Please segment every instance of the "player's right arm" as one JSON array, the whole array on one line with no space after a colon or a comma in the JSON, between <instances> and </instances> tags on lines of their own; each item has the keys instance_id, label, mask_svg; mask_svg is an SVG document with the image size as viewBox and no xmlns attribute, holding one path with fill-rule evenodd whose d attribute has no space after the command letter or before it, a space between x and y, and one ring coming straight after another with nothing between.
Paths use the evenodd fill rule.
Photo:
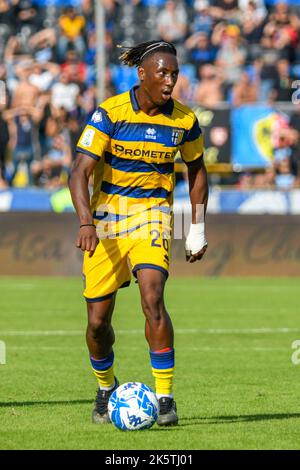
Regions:
<instances>
[{"instance_id":1,"label":"player's right arm","mask_svg":"<svg viewBox=\"0 0 300 470\"><path fill-rule=\"evenodd\" d=\"M93 218L90 207L89 182L89 178L98 162L94 159L84 154L78 153L72 168L69 183L69 187L73 203L76 211L79 218L80 224L85 226L79 228L78 237L75 245L83 251L89 251L89 256L92 256L99 242L97 235L95 226L93 226ZM92 224L90 225L85 225L86 224Z\"/></svg>"},{"instance_id":2,"label":"player's right arm","mask_svg":"<svg viewBox=\"0 0 300 470\"><path fill-rule=\"evenodd\" d=\"M80 221L80 226L78 236L76 246L83 251L89 251L90 256L92 256L99 242L97 235L95 226L93 226L93 218L90 206L90 198L88 186L90 176L93 172L97 164L101 159L104 153L110 138L113 126L106 110L99 106L86 125L76 147L77 156L72 168L69 185L72 200Z\"/></svg>"}]
</instances>

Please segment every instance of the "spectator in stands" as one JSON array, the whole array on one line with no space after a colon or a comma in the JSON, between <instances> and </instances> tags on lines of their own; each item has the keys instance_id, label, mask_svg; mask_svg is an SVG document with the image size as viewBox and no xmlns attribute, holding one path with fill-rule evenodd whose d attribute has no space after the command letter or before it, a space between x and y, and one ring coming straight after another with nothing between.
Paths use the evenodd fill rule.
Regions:
<instances>
[{"instance_id":1,"label":"spectator in stands","mask_svg":"<svg viewBox=\"0 0 300 470\"><path fill-rule=\"evenodd\" d=\"M269 189L271 190L275 188L275 170L272 164L265 168L265 170L258 173L254 173L248 172L242 173L239 177L237 187L240 190L248 191L251 190L264 190Z\"/></svg>"},{"instance_id":2,"label":"spectator in stands","mask_svg":"<svg viewBox=\"0 0 300 470\"><path fill-rule=\"evenodd\" d=\"M78 114L76 113L71 113L67 111L64 107L60 107L57 111L56 117L55 118L58 125L58 133L62 136L63 136L64 140L67 144L71 144L70 143L69 120L72 115L75 119L78 119Z\"/></svg>"},{"instance_id":3,"label":"spectator in stands","mask_svg":"<svg viewBox=\"0 0 300 470\"><path fill-rule=\"evenodd\" d=\"M298 32L300 25L300 21L296 24L291 22L289 19L287 23L280 21L276 21L273 17L273 20L268 21L264 28L261 43L263 47L273 50L277 53L278 57L285 58L293 62L295 59L296 48L298 43L299 37Z\"/></svg>"},{"instance_id":4,"label":"spectator in stands","mask_svg":"<svg viewBox=\"0 0 300 470\"><path fill-rule=\"evenodd\" d=\"M78 104L80 107L80 115L82 116L82 120L84 121L88 119L88 117L92 115L97 106L97 92L95 84L91 83L89 87L82 93L78 96Z\"/></svg>"},{"instance_id":5,"label":"spectator in stands","mask_svg":"<svg viewBox=\"0 0 300 470\"><path fill-rule=\"evenodd\" d=\"M293 108L294 109L291 115L290 119L290 123L289 123L291 128L296 130L300 130L300 103L298 100L298 104L295 104Z\"/></svg>"},{"instance_id":6,"label":"spectator in stands","mask_svg":"<svg viewBox=\"0 0 300 470\"><path fill-rule=\"evenodd\" d=\"M47 154L39 161L35 162L32 166L32 172L34 179L38 181L38 184L48 189L53 189L66 184L72 160L70 145L67 143L62 135L58 134L53 139L52 145Z\"/></svg>"},{"instance_id":7,"label":"spectator in stands","mask_svg":"<svg viewBox=\"0 0 300 470\"><path fill-rule=\"evenodd\" d=\"M251 173L249 172L245 172L240 175L238 179L237 188L240 190L249 190L253 188L253 177Z\"/></svg>"},{"instance_id":8,"label":"spectator in stands","mask_svg":"<svg viewBox=\"0 0 300 470\"><path fill-rule=\"evenodd\" d=\"M247 2L243 4L243 10L241 16L241 26L244 38L245 38L248 44L259 44L262 35L264 23L264 19L266 15L266 10L258 7L255 1L247 1Z\"/></svg>"},{"instance_id":9,"label":"spectator in stands","mask_svg":"<svg viewBox=\"0 0 300 470\"><path fill-rule=\"evenodd\" d=\"M269 165L265 170L265 185L266 189L274 189L275 185L275 177L276 175L274 165L272 164L273 165Z\"/></svg>"},{"instance_id":10,"label":"spectator in stands","mask_svg":"<svg viewBox=\"0 0 300 470\"><path fill-rule=\"evenodd\" d=\"M115 95L117 91L114 83L112 79L112 75L111 70L109 67L106 67L105 74L105 97L108 98ZM94 84L95 82L95 80L91 80L91 83Z\"/></svg>"},{"instance_id":11,"label":"spectator in stands","mask_svg":"<svg viewBox=\"0 0 300 470\"><path fill-rule=\"evenodd\" d=\"M3 117L2 115L4 107L5 107L5 103L3 104L2 105L0 101L0 189L6 187L6 177L7 179L6 170L6 155L9 139L9 133L8 126L6 121Z\"/></svg>"},{"instance_id":12,"label":"spectator in stands","mask_svg":"<svg viewBox=\"0 0 300 470\"><path fill-rule=\"evenodd\" d=\"M263 102L269 101L271 95L273 102L277 96L276 90L278 87L278 80L279 82L278 71L276 66L276 62L280 59L274 53L273 49L270 53L265 52L262 58L257 60L256 63L258 66L256 71L259 76L259 83L260 81L259 90L259 100Z\"/></svg>"},{"instance_id":13,"label":"spectator in stands","mask_svg":"<svg viewBox=\"0 0 300 470\"><path fill-rule=\"evenodd\" d=\"M32 69L29 78L29 82L36 87L42 92L48 91L55 80L59 76L60 68L58 64L47 62L43 63L35 62L32 65Z\"/></svg>"},{"instance_id":14,"label":"spectator in stands","mask_svg":"<svg viewBox=\"0 0 300 470\"><path fill-rule=\"evenodd\" d=\"M0 59L1 61L4 54L5 45L9 37L15 34L15 10L14 5L11 5L10 0L0 0Z\"/></svg>"},{"instance_id":15,"label":"spectator in stands","mask_svg":"<svg viewBox=\"0 0 300 470\"><path fill-rule=\"evenodd\" d=\"M67 111L71 113L75 113L77 106L77 100L80 90L79 86L75 83L71 82L70 81L66 73L62 73L59 80L52 88L51 99L51 103L53 110L53 115L56 116L59 112L59 108L63 108Z\"/></svg>"},{"instance_id":16,"label":"spectator in stands","mask_svg":"<svg viewBox=\"0 0 300 470\"><path fill-rule=\"evenodd\" d=\"M69 49L66 54L66 60L61 66L61 70L68 78L70 82L76 83L80 86L82 86L86 79L87 72L87 68L86 63L80 60L78 54L75 49Z\"/></svg>"},{"instance_id":17,"label":"spectator in stands","mask_svg":"<svg viewBox=\"0 0 300 470\"><path fill-rule=\"evenodd\" d=\"M296 130L291 127L291 140L290 144L291 148L291 154L290 158L291 164L291 170L299 182L300 176L300 135L299 131L300 127L299 126Z\"/></svg>"},{"instance_id":18,"label":"spectator in stands","mask_svg":"<svg viewBox=\"0 0 300 470\"><path fill-rule=\"evenodd\" d=\"M287 101L291 102L292 95L293 91L292 86L292 79L290 76L290 62L286 59L282 59L277 62L277 67L276 65L277 70L278 78L275 89L276 91L276 101Z\"/></svg>"},{"instance_id":19,"label":"spectator in stands","mask_svg":"<svg viewBox=\"0 0 300 470\"><path fill-rule=\"evenodd\" d=\"M67 121L69 136L69 145L71 150L71 154L72 158L75 158L76 153L76 149L77 143L84 128L85 120L79 121L79 119L70 115L68 115L68 121ZM93 109L95 110L96 105ZM91 115L91 113L88 114Z\"/></svg>"},{"instance_id":20,"label":"spectator in stands","mask_svg":"<svg viewBox=\"0 0 300 470\"><path fill-rule=\"evenodd\" d=\"M253 12L255 18L255 22L258 24L263 22L266 18L268 13L266 8L265 5L264 0L238 0L238 6L242 14L242 18L245 13Z\"/></svg>"},{"instance_id":21,"label":"spectator in stands","mask_svg":"<svg viewBox=\"0 0 300 470\"><path fill-rule=\"evenodd\" d=\"M15 108L5 111L4 116L9 125L10 138L13 140L13 157L12 161L13 167L9 180L9 181L12 186L20 164L25 163L27 167L28 180L31 185L32 181L31 165L34 159L35 153L37 149L38 140L37 139L37 125L42 118L41 110L35 107L18 107L20 108Z\"/></svg>"},{"instance_id":22,"label":"spectator in stands","mask_svg":"<svg viewBox=\"0 0 300 470\"><path fill-rule=\"evenodd\" d=\"M87 70L86 71L86 78L87 82L89 82L95 78L96 74L96 69L95 65L96 59L97 42L96 31L93 31L89 34L88 41L86 52L84 57L84 61L86 65Z\"/></svg>"},{"instance_id":23,"label":"spectator in stands","mask_svg":"<svg viewBox=\"0 0 300 470\"><path fill-rule=\"evenodd\" d=\"M186 104L193 99L193 87L189 79L185 74L179 73L177 81L175 86L173 90L172 97L177 100L183 104Z\"/></svg>"},{"instance_id":24,"label":"spectator in stands","mask_svg":"<svg viewBox=\"0 0 300 470\"><path fill-rule=\"evenodd\" d=\"M165 6L157 16L157 30L158 34L163 40L177 44L182 43L185 38L187 31L187 15L184 7L182 3L176 0L167 0Z\"/></svg>"},{"instance_id":25,"label":"spectator in stands","mask_svg":"<svg viewBox=\"0 0 300 470\"><path fill-rule=\"evenodd\" d=\"M191 29L193 33L202 32L206 33L210 35L212 31L214 22L212 17L209 13L209 0L195 0L194 3L195 14Z\"/></svg>"},{"instance_id":26,"label":"spectator in stands","mask_svg":"<svg viewBox=\"0 0 300 470\"><path fill-rule=\"evenodd\" d=\"M294 113L291 115L289 125L286 129L280 131L283 137L281 141L289 150L288 157L290 158L291 166L291 171L298 179L300 176L300 123L300 105L298 104Z\"/></svg>"},{"instance_id":27,"label":"spectator in stands","mask_svg":"<svg viewBox=\"0 0 300 470\"><path fill-rule=\"evenodd\" d=\"M207 64L201 66L199 71L200 77L200 83L196 86L195 90L194 99L197 104L209 108L214 108L218 106L223 100L222 83L222 79L220 74L215 66Z\"/></svg>"},{"instance_id":28,"label":"spectator in stands","mask_svg":"<svg viewBox=\"0 0 300 470\"><path fill-rule=\"evenodd\" d=\"M113 0L102 0L103 2L104 7L106 11L106 15L107 14L111 13L113 15L115 13L116 3L118 3Z\"/></svg>"},{"instance_id":29,"label":"spectator in stands","mask_svg":"<svg viewBox=\"0 0 300 470\"><path fill-rule=\"evenodd\" d=\"M289 158L284 158L277 162L277 163L275 167L276 169L275 183L277 188L280 189L287 190L291 189L296 186L297 182L295 175L293 175L291 171L291 167Z\"/></svg>"},{"instance_id":30,"label":"spectator in stands","mask_svg":"<svg viewBox=\"0 0 300 470\"><path fill-rule=\"evenodd\" d=\"M28 37L43 27L43 17L42 12L33 0L18 0L15 7L16 23L16 27L17 33L20 33L24 27L28 28L29 32Z\"/></svg>"},{"instance_id":31,"label":"spectator in stands","mask_svg":"<svg viewBox=\"0 0 300 470\"><path fill-rule=\"evenodd\" d=\"M47 154L52 147L54 138L58 135L61 135L66 143L71 146L71 133L69 124L71 119L78 121L78 115L69 113L64 107L56 109L55 115L50 113L47 118L44 124L45 142L43 149L42 155Z\"/></svg>"},{"instance_id":32,"label":"spectator in stands","mask_svg":"<svg viewBox=\"0 0 300 470\"><path fill-rule=\"evenodd\" d=\"M41 155L45 154L48 150L48 143L46 131L47 123L48 120L51 115L51 90L44 92L40 95L37 104L37 108L41 110L42 117L39 123L38 132L38 137L40 149L40 153Z\"/></svg>"},{"instance_id":33,"label":"spectator in stands","mask_svg":"<svg viewBox=\"0 0 300 470\"><path fill-rule=\"evenodd\" d=\"M29 45L34 55L35 59L39 62L43 62L43 63L47 62L56 61L55 46L57 41L56 32L54 28L49 27L41 30L36 33L30 37L29 41Z\"/></svg>"},{"instance_id":34,"label":"spectator in stands","mask_svg":"<svg viewBox=\"0 0 300 470\"><path fill-rule=\"evenodd\" d=\"M246 49L241 43L240 29L235 25L229 25L224 28L223 41L216 57L216 64L222 71L227 89L230 89L232 85L239 81L241 77L246 58Z\"/></svg>"},{"instance_id":35,"label":"spectator in stands","mask_svg":"<svg viewBox=\"0 0 300 470\"><path fill-rule=\"evenodd\" d=\"M30 82L30 76L32 72L33 60L29 59L21 62L21 63L15 66L15 74L19 81L15 88L12 100L12 108L30 107L35 106L37 102L40 92L39 88L34 85Z\"/></svg>"},{"instance_id":36,"label":"spectator in stands","mask_svg":"<svg viewBox=\"0 0 300 470\"><path fill-rule=\"evenodd\" d=\"M209 37L207 32L198 32L190 36L185 43L185 47L189 52L189 62L197 66L207 63L213 63L216 57L217 51L215 47L210 44Z\"/></svg>"},{"instance_id":37,"label":"spectator in stands","mask_svg":"<svg viewBox=\"0 0 300 470\"><path fill-rule=\"evenodd\" d=\"M274 11L270 14L269 21L273 22L274 21L279 27L279 25L283 25L284 26L289 25L293 26L294 29L299 29L300 25L300 21L299 17L295 14L291 13L290 10L289 2L283 1L279 1L275 3L274 7Z\"/></svg>"},{"instance_id":38,"label":"spectator in stands","mask_svg":"<svg viewBox=\"0 0 300 470\"><path fill-rule=\"evenodd\" d=\"M265 173L258 173L253 176L253 189L258 190L262 190L266 189L266 182Z\"/></svg>"},{"instance_id":39,"label":"spectator in stands","mask_svg":"<svg viewBox=\"0 0 300 470\"><path fill-rule=\"evenodd\" d=\"M233 87L232 92L232 105L236 107L241 106L247 104L255 103L257 101L258 93L258 88L257 83L251 81L247 72L243 72L240 81L236 83Z\"/></svg>"},{"instance_id":40,"label":"spectator in stands","mask_svg":"<svg viewBox=\"0 0 300 470\"><path fill-rule=\"evenodd\" d=\"M209 10L209 11L212 17L218 20L238 20L239 16L238 0L214 0L212 1L212 5Z\"/></svg>"},{"instance_id":41,"label":"spectator in stands","mask_svg":"<svg viewBox=\"0 0 300 470\"><path fill-rule=\"evenodd\" d=\"M71 7L67 7L64 13L59 18L59 24L61 31L60 36L58 42L58 55L61 62L65 59L65 56L69 46L70 45L75 49L80 57L84 57L83 56L85 49L85 44L83 35L84 29L86 23L85 18L81 15L77 14L75 8Z\"/></svg>"},{"instance_id":42,"label":"spectator in stands","mask_svg":"<svg viewBox=\"0 0 300 470\"><path fill-rule=\"evenodd\" d=\"M293 90L291 86L296 64L300 61L299 42L300 18L287 3L268 2L266 9L264 0L103 0L106 13L105 49L108 60L105 75L107 97L124 90L132 85L135 77L125 74L119 75L111 66L116 60L118 54L113 45L127 41L134 42L134 38L152 39L154 34L179 45L178 51L184 62L173 96L183 103L191 102L209 108L215 108L225 99L235 106L257 102L274 106L274 100L289 102ZM9 111L33 106L41 111L42 119L35 123L32 115L22 116L27 122L32 120L34 135L38 130L41 155L47 155L57 135L63 134L63 140L73 147L83 122L93 111L97 102L96 93L96 71L95 64L97 43L93 0L62 0L49 3L45 0L0 0L0 61L4 54L4 64L0 63L0 80L5 80L9 93ZM280 132L289 126L280 124L274 133L277 137L273 147L277 166L285 158L289 160L296 185L300 171L300 105L299 111L295 108L290 124L294 134L289 133L289 142L279 143ZM264 174L241 176L240 187L269 188L275 185L274 169L269 167ZM5 147L8 139L4 109L0 118L0 159L1 169L0 186L3 185ZM50 184L47 174L41 183ZM10 128L17 125L13 118L8 121L13 123ZM131 25L125 28L127 19ZM283 171L276 168L278 175Z\"/></svg>"},{"instance_id":43,"label":"spectator in stands","mask_svg":"<svg viewBox=\"0 0 300 470\"><path fill-rule=\"evenodd\" d=\"M81 0L81 10L82 14L86 20L86 21L91 23L94 22L94 14L95 16L94 7L94 1L92 0ZM107 13L108 3L112 4L115 4L113 0L106 1L108 0L102 0Z\"/></svg>"},{"instance_id":44,"label":"spectator in stands","mask_svg":"<svg viewBox=\"0 0 300 470\"><path fill-rule=\"evenodd\" d=\"M0 24L12 25L13 27L15 16L15 10L14 5L9 1L11 0L0 0Z\"/></svg>"}]
</instances>

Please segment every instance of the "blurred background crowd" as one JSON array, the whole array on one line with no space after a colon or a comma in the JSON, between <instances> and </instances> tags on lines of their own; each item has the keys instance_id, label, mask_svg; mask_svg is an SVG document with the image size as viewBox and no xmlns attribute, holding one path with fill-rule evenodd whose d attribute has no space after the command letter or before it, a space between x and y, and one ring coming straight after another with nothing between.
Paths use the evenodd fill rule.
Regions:
<instances>
[{"instance_id":1,"label":"blurred background crowd","mask_svg":"<svg viewBox=\"0 0 300 470\"><path fill-rule=\"evenodd\" d=\"M159 38L176 44L181 71L173 96L183 103L212 110L226 107L232 109L247 105L263 103L271 106L277 103L287 103L293 107L288 118L280 120L272 137L272 162L262 171L244 171L238 174L232 171L221 182L230 184L242 189L291 188L300 186L300 105L292 102L295 80L300 79L300 1L283 2L254 0L103 0L106 18L105 43L107 62L105 73L106 97L128 90L136 81L136 70L120 65L117 44L130 45ZM50 189L65 186L74 154L75 145L86 120L97 106L96 71L96 30L94 4L93 0L0 0L0 161L1 167L0 188L33 185ZM213 171L209 178L214 182Z\"/></svg>"}]
</instances>

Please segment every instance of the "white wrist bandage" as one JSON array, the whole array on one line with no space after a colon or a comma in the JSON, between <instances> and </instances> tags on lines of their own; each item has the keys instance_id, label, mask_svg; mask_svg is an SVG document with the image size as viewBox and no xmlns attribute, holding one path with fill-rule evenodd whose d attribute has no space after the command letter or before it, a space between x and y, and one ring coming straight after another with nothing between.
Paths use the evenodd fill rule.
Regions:
<instances>
[{"instance_id":1,"label":"white wrist bandage","mask_svg":"<svg viewBox=\"0 0 300 470\"><path fill-rule=\"evenodd\" d=\"M207 242L205 236L205 224L203 223L199 223L197 224L191 224L190 227L189 233L186 239L185 248L186 252L188 252L193 255L194 254L198 253L203 247L207 245Z\"/></svg>"}]
</instances>

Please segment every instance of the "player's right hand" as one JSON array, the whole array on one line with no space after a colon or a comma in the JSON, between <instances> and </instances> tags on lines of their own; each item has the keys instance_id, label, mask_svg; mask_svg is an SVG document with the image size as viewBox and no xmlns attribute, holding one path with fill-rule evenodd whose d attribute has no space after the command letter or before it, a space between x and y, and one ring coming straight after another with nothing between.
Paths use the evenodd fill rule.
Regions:
<instances>
[{"instance_id":1,"label":"player's right hand","mask_svg":"<svg viewBox=\"0 0 300 470\"><path fill-rule=\"evenodd\" d=\"M92 257L94 253L99 242L99 239L97 235L96 228L93 226L84 226L79 229L79 231L77 241L76 243L76 247L79 248L83 251L88 251L89 253L89 257Z\"/></svg>"}]
</instances>

